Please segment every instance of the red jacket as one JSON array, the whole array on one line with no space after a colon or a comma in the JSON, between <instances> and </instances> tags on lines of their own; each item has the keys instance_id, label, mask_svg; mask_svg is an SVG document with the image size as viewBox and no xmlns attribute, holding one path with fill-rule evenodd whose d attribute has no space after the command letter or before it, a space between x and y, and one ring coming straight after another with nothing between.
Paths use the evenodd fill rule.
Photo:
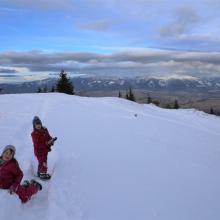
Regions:
<instances>
[{"instance_id":1,"label":"red jacket","mask_svg":"<svg viewBox=\"0 0 220 220\"><path fill-rule=\"evenodd\" d=\"M1 165L0 166L0 188L3 189L8 189L12 186L15 191L16 191L17 186L19 185L23 177L23 172L22 172L16 159L13 158L12 160L6 162Z\"/></svg>"},{"instance_id":2,"label":"red jacket","mask_svg":"<svg viewBox=\"0 0 220 220\"><path fill-rule=\"evenodd\" d=\"M52 138L49 133L47 129L48 128L42 127L42 129L40 130L36 130L35 128L31 135L32 136L32 140L34 145L34 151L36 156L41 156L48 152L50 148L50 146L48 146L47 142L52 139Z\"/></svg>"}]
</instances>

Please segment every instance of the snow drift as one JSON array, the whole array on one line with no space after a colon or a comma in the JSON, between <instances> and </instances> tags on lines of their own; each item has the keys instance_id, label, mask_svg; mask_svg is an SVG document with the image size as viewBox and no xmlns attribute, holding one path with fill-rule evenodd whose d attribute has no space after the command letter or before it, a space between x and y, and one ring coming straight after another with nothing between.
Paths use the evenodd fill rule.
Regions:
<instances>
[{"instance_id":1,"label":"snow drift","mask_svg":"<svg viewBox=\"0 0 220 220\"><path fill-rule=\"evenodd\" d=\"M0 95L0 146L1 150L6 144L14 144L17 148L16 157L24 173L24 179L33 178L33 170L36 166L36 160L33 154L31 136L33 116L38 115L53 136L57 136L58 140L49 156L49 171L54 173L51 181L43 183L43 191L39 192L29 203L22 205L17 197L9 194L5 190L0 190L0 219L20 220L82 220L144 220L148 219L163 220L220 220L220 118L193 110L171 110L163 109L150 105L142 105L117 98L89 98L56 94L27 94L23 95Z\"/></svg>"}]
</instances>

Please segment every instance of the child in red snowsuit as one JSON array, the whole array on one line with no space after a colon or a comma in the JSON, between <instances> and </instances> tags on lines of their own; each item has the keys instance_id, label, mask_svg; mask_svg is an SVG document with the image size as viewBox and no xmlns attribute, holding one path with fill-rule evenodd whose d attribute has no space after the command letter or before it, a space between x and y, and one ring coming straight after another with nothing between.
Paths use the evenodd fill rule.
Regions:
<instances>
[{"instance_id":1,"label":"child in red snowsuit","mask_svg":"<svg viewBox=\"0 0 220 220\"><path fill-rule=\"evenodd\" d=\"M53 139L50 135L47 129L48 128L43 127L42 124L42 123L39 117L35 116L33 120L33 129L34 129L31 135L34 147L34 153L38 161L38 174L39 178L44 179L50 179L50 174L47 173L47 160L48 152L52 151L51 150L51 147L56 139L56 138Z\"/></svg>"},{"instance_id":2,"label":"child in red snowsuit","mask_svg":"<svg viewBox=\"0 0 220 220\"><path fill-rule=\"evenodd\" d=\"M7 145L4 149L2 154L0 158L0 189L8 189L11 194L16 193L19 197L22 203L26 203L30 199L32 195L37 193L38 191L42 189L42 188L41 184L34 180L29 181L31 182L25 181L25 184L21 185L20 184L23 177L23 173L21 170L17 161L14 157L16 151L15 147L11 145Z\"/></svg>"}]
</instances>

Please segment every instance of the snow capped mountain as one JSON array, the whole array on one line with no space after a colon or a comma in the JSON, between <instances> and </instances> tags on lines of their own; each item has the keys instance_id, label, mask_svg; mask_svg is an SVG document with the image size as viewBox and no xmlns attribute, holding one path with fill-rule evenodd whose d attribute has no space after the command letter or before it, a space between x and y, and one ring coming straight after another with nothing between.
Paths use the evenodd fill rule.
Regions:
<instances>
[{"instance_id":1,"label":"snow capped mountain","mask_svg":"<svg viewBox=\"0 0 220 220\"><path fill-rule=\"evenodd\" d=\"M22 205L16 195L11 195L6 191L0 189L0 219L21 220L68 220L72 219L81 220L144 220L148 219L163 220L175 220L179 219L188 220L219 220L220 188L220 148L219 144L220 118L191 109L187 110L174 110L162 109L152 105L143 105L117 98L90 98L55 94L0 95L0 146L1 150L6 144L14 144L17 148L16 157L24 173L24 179L33 178L33 169L36 170L36 160L34 156L31 138L33 116L38 115L49 129L51 135L59 137L49 156L49 171L54 173L50 182L43 182L43 190L33 197L29 203Z\"/></svg>"},{"instance_id":2,"label":"snow capped mountain","mask_svg":"<svg viewBox=\"0 0 220 220\"><path fill-rule=\"evenodd\" d=\"M73 82L76 90L81 91L102 91L125 90L131 87L135 89L139 89L161 91L195 91L202 92L206 91L215 90L220 91L220 78L205 78L183 77L179 77L173 76L171 77L157 77L151 78L147 77L125 78L117 78L89 77L77 77L73 78ZM13 93L25 93L36 92L39 87L46 88L50 91L51 87L56 85L56 78L50 78L45 80L13 84L0 84L0 91L2 94Z\"/></svg>"},{"instance_id":3,"label":"snow capped mountain","mask_svg":"<svg viewBox=\"0 0 220 220\"><path fill-rule=\"evenodd\" d=\"M131 87L135 89L139 89L161 91L165 90L172 91L200 91L204 92L212 90L220 91L220 78L198 78L186 76L171 76L169 77L147 77L125 78L119 78L87 77L76 77L72 79L75 86L76 90L81 91L102 91L125 90ZM0 91L2 94L13 93L25 93L36 92L39 87L43 88L47 87L48 90L50 90L52 86L56 85L57 78L50 78L45 80L29 82L13 84L0 84Z\"/></svg>"},{"instance_id":4,"label":"snow capped mountain","mask_svg":"<svg viewBox=\"0 0 220 220\"><path fill-rule=\"evenodd\" d=\"M142 89L143 87L161 90L165 89L173 91L184 90L201 90L220 89L220 79L218 78L213 78L207 79L205 78L201 79L193 77L157 77L153 78L141 78L137 81L137 88L139 85Z\"/></svg>"},{"instance_id":5,"label":"snow capped mountain","mask_svg":"<svg viewBox=\"0 0 220 220\"><path fill-rule=\"evenodd\" d=\"M165 77L147 77L125 78L88 78L90 77L84 78L75 78L73 82L76 86L77 89L88 90L118 90L127 89L131 87L135 89L164 90L176 91L180 91L184 90L188 91L192 90L203 91L213 90L212 89L220 90L220 78L198 78L186 76L177 76L173 76Z\"/></svg>"}]
</instances>

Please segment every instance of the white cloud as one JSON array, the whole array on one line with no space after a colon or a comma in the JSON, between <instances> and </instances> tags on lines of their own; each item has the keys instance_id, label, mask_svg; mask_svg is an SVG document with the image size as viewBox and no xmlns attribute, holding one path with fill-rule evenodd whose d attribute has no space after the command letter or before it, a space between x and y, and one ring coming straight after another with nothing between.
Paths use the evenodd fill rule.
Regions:
<instances>
[{"instance_id":1,"label":"white cloud","mask_svg":"<svg viewBox=\"0 0 220 220\"><path fill-rule=\"evenodd\" d=\"M153 75L171 75L175 74L180 75L185 75L194 77L207 76L220 76L220 53L200 52L175 51L165 50L153 50L144 48L140 49L132 49L118 53L108 54L84 53L62 52L64 53L47 53L39 51L21 52L6 52L0 53L0 65L5 68L18 70L22 68L29 69L30 72L58 72L63 68L67 71L86 71L88 74L91 71L102 71L108 73L108 71L116 72L120 74L120 72L126 73L127 72L131 73L134 72L145 73Z\"/></svg>"}]
</instances>

